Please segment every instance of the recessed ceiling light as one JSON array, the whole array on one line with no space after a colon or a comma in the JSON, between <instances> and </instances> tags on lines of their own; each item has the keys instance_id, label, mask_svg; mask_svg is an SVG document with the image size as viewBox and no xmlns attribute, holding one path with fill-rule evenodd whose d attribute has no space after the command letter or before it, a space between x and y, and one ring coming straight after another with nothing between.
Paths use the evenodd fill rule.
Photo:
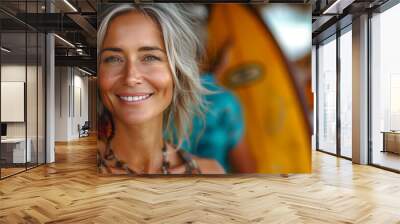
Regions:
<instances>
[{"instance_id":1,"label":"recessed ceiling light","mask_svg":"<svg viewBox=\"0 0 400 224\"><path fill-rule=\"evenodd\" d=\"M1 49L0 47L1 51L3 51L7 53L10 53L12 51L4 47L1 47Z\"/></svg>"},{"instance_id":2,"label":"recessed ceiling light","mask_svg":"<svg viewBox=\"0 0 400 224\"><path fill-rule=\"evenodd\" d=\"M327 9L326 8L322 14L342 14L344 9L353 3L356 0L337 0L331 4Z\"/></svg>"},{"instance_id":3,"label":"recessed ceiling light","mask_svg":"<svg viewBox=\"0 0 400 224\"><path fill-rule=\"evenodd\" d=\"M77 66L78 70L79 70L84 73L90 76L94 75L93 74L85 70L78 67Z\"/></svg>"},{"instance_id":4,"label":"recessed ceiling light","mask_svg":"<svg viewBox=\"0 0 400 224\"><path fill-rule=\"evenodd\" d=\"M67 1L69 0L64 0L64 1L74 12L78 12L78 10L69 2Z\"/></svg>"},{"instance_id":5,"label":"recessed ceiling light","mask_svg":"<svg viewBox=\"0 0 400 224\"><path fill-rule=\"evenodd\" d=\"M74 45L65 39L60 36L56 34L53 35L65 43L73 48L75 48L75 45Z\"/></svg>"}]
</instances>

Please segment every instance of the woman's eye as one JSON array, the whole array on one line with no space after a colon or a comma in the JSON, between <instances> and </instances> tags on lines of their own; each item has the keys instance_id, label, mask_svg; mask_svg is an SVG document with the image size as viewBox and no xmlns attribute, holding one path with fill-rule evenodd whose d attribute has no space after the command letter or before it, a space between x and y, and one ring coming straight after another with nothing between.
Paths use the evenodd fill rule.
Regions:
<instances>
[{"instance_id":1,"label":"woman's eye","mask_svg":"<svg viewBox=\"0 0 400 224\"><path fill-rule=\"evenodd\" d=\"M120 63L124 61L120 58L115 56L108 56L110 57L106 57L103 61L106 63Z\"/></svg>"},{"instance_id":2,"label":"woman's eye","mask_svg":"<svg viewBox=\"0 0 400 224\"><path fill-rule=\"evenodd\" d=\"M149 56L145 56L143 60L143 61L147 62L160 61L160 58L152 55L147 55Z\"/></svg>"}]
</instances>

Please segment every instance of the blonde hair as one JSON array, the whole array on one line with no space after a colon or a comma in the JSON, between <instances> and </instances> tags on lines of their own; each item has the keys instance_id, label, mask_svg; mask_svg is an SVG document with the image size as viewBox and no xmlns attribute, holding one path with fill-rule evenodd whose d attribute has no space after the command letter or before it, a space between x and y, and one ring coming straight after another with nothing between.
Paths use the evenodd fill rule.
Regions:
<instances>
[{"instance_id":1,"label":"blonde hair","mask_svg":"<svg viewBox=\"0 0 400 224\"><path fill-rule=\"evenodd\" d=\"M200 43L193 29L194 21L190 20L189 13L184 6L178 4L152 3L147 4L120 4L110 8L100 24L97 36L98 54L100 51L110 22L118 16L129 12L136 11L143 13L156 21L160 26L162 33L169 63L172 74L174 86L172 101L170 105L164 112L164 131L167 131L167 138L172 143L177 141L179 149L184 139L188 139L189 134L192 128L192 119L195 114L204 119L203 111L204 105L202 95L210 92L201 85L199 74L198 57L202 51ZM174 126L170 125L173 120Z\"/></svg>"}]
</instances>

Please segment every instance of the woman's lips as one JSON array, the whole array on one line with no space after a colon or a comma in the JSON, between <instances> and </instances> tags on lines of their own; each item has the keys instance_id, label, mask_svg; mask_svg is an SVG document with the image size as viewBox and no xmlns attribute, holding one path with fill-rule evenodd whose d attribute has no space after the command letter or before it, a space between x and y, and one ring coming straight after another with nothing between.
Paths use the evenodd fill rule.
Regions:
<instances>
[{"instance_id":1,"label":"woman's lips","mask_svg":"<svg viewBox=\"0 0 400 224\"><path fill-rule=\"evenodd\" d=\"M136 103L144 101L150 98L153 94L154 93L150 93L148 94L144 94L126 95L117 95L120 100L127 103Z\"/></svg>"}]
</instances>

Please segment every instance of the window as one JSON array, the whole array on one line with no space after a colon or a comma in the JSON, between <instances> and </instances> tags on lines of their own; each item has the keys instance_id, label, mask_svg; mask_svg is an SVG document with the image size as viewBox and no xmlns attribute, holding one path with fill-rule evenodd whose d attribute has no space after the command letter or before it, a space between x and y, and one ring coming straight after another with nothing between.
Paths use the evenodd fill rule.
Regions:
<instances>
[{"instance_id":1,"label":"window","mask_svg":"<svg viewBox=\"0 0 400 224\"><path fill-rule=\"evenodd\" d=\"M371 158L373 164L400 171L400 103L399 99L400 95L400 67L399 58L400 46L399 42L400 38L400 31L397 27L400 20L400 3L393 7L379 14L375 14L371 19L371 61L371 100L370 98L371 109L370 114L371 118L371 131L372 149Z\"/></svg>"},{"instance_id":2,"label":"window","mask_svg":"<svg viewBox=\"0 0 400 224\"><path fill-rule=\"evenodd\" d=\"M332 153L336 153L336 40L334 36L332 40L326 43L319 46L318 51L318 108L318 149L324 151Z\"/></svg>"},{"instance_id":3,"label":"window","mask_svg":"<svg viewBox=\"0 0 400 224\"><path fill-rule=\"evenodd\" d=\"M352 158L352 38L351 25L348 31L346 30L340 37L340 145L340 154L345 157Z\"/></svg>"}]
</instances>

